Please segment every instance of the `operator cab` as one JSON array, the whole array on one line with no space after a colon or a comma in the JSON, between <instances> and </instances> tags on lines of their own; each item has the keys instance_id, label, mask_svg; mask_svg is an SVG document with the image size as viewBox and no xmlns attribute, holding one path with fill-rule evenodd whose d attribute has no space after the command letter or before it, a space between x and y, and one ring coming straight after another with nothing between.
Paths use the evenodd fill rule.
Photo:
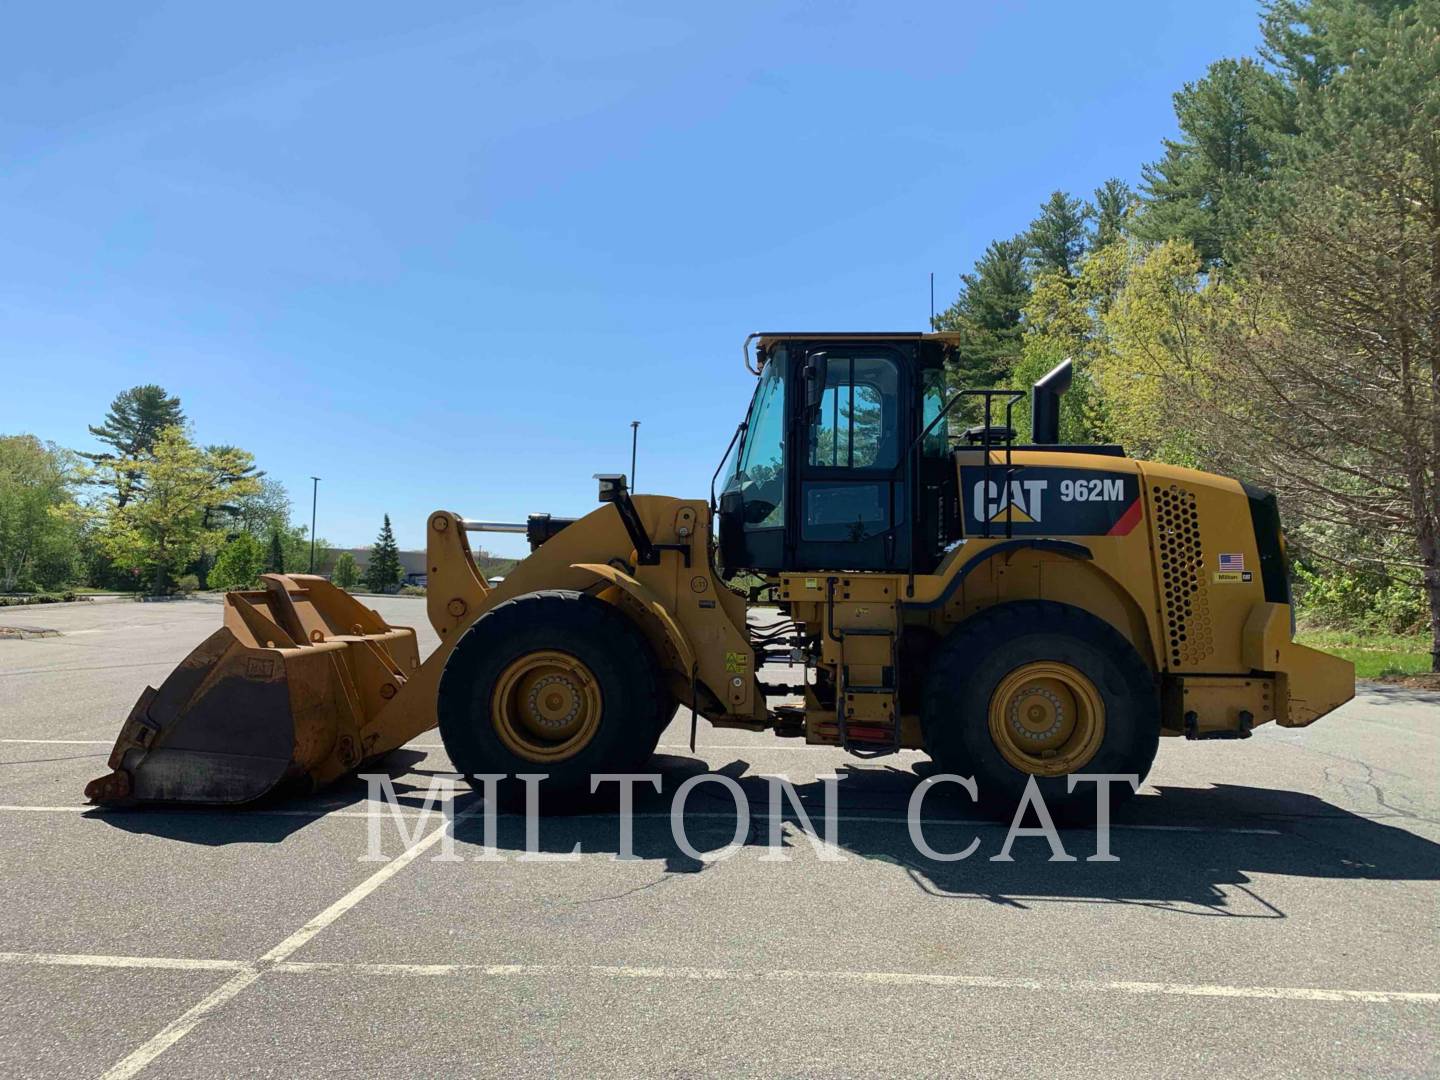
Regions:
<instances>
[{"instance_id":1,"label":"operator cab","mask_svg":"<svg viewBox=\"0 0 1440 1080\"><path fill-rule=\"evenodd\" d=\"M743 569L767 573L796 570L826 570L930 572L958 535L955 473L949 457L947 425L940 417L946 403L944 362L957 337L951 334L838 334L771 333L756 335L759 382L719 497L720 560L727 574Z\"/></svg>"}]
</instances>

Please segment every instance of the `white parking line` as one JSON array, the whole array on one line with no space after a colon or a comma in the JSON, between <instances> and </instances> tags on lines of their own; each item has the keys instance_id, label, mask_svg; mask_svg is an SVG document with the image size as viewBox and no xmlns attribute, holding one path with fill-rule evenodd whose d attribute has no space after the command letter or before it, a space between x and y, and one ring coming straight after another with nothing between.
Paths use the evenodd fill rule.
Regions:
<instances>
[{"instance_id":1,"label":"white parking line","mask_svg":"<svg viewBox=\"0 0 1440 1080\"><path fill-rule=\"evenodd\" d=\"M0 952L0 964L44 966L66 966L132 969L205 970L220 970L225 971L247 969L253 965L246 961L234 960L77 954Z\"/></svg>"},{"instance_id":2,"label":"white parking line","mask_svg":"<svg viewBox=\"0 0 1440 1080\"><path fill-rule=\"evenodd\" d=\"M145 1068L148 1064L190 1032L209 1012L233 998L260 978L261 972L258 968L248 967L238 972L178 1017L148 1041L102 1074L101 1080L128 1080Z\"/></svg>"},{"instance_id":3,"label":"white parking line","mask_svg":"<svg viewBox=\"0 0 1440 1080\"><path fill-rule=\"evenodd\" d=\"M4 738L0 740L0 744L66 745L113 745L115 739L103 740L57 739L38 739Z\"/></svg>"},{"instance_id":4,"label":"white parking line","mask_svg":"<svg viewBox=\"0 0 1440 1080\"><path fill-rule=\"evenodd\" d=\"M244 965L232 977L179 1016L149 1040L118 1062L103 1074L101 1080L129 1080L191 1031L207 1014L245 990L268 970L300 949L315 936L401 870L440 841L452 823L446 819L439 826L410 846L251 964ZM478 804L455 815L457 822L479 808Z\"/></svg>"},{"instance_id":5,"label":"white parking line","mask_svg":"<svg viewBox=\"0 0 1440 1080\"><path fill-rule=\"evenodd\" d=\"M1264 999L1302 1002L1440 1005L1440 992L1309 987L1258 986L1126 980L1065 980L923 972L784 969L758 970L672 966L539 964L298 962L283 960L397 871L393 862L381 870L381 881L359 886L256 963L228 960L58 954L0 953L0 964L189 970L233 970L237 974L160 1034L172 1034L187 1020L185 1028L139 1064L141 1068L191 1028L209 1009L230 998L265 972L295 976L335 974L414 977L536 978L570 980L582 978L704 982L801 983L832 983L953 989L1019 990L1046 993L1114 993L1135 995ZM434 833L396 860L411 861L434 842ZM133 1076L139 1069L119 1073L119 1065L105 1077ZM159 1036L140 1049L152 1048Z\"/></svg>"},{"instance_id":6,"label":"white parking line","mask_svg":"<svg viewBox=\"0 0 1440 1080\"><path fill-rule=\"evenodd\" d=\"M0 812L45 813L87 813L97 815L139 814L144 815L176 814L194 817L214 815L237 821L249 816L272 816L320 819L332 817L347 818L390 817L389 809L358 810L338 809L212 809L194 808L171 811L160 808L134 807L105 807L86 805L38 805L0 804ZM1111 830L1270 836L1282 836L1282 830L1253 827L1197 826L1167 824L1113 823ZM1010 828L1009 823L1000 820L922 817L919 823L925 827L946 826L965 826L977 828ZM908 819L897 814L885 815L849 814L841 813L836 815L838 823L906 825ZM686 819L736 821L734 812L687 810ZM613 819L615 814L572 814L554 820L559 821L588 821ZM638 820L670 820L670 811L640 811L631 815ZM750 819L768 822L769 813L752 809ZM523 814L499 813L500 819L520 819ZM418 812L419 808L401 807L401 812Z\"/></svg>"}]
</instances>

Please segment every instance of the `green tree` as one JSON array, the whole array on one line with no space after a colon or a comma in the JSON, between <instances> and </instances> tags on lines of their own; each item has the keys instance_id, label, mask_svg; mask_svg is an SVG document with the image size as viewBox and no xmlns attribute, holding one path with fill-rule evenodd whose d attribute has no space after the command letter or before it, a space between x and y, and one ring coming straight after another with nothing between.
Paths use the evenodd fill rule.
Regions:
<instances>
[{"instance_id":1,"label":"green tree","mask_svg":"<svg viewBox=\"0 0 1440 1080\"><path fill-rule=\"evenodd\" d=\"M1316 553L1354 571L1366 571L1411 584L1423 598L1432 639L1432 670L1440 672L1440 48L1440 6L1432 2L1404 6L1356 2L1317 4L1305 10L1311 26L1331 36L1312 48L1326 68L1318 86L1301 96L1299 137L1284 173L1277 213L1250 272L1256 288L1278 313L1276 324L1267 335L1254 334L1242 322L1229 339L1246 386L1283 387L1286 427L1253 448L1283 496L1315 525L1309 538ZM1259 400L1279 405L1273 389Z\"/></svg>"},{"instance_id":2,"label":"green tree","mask_svg":"<svg viewBox=\"0 0 1440 1080\"><path fill-rule=\"evenodd\" d=\"M366 587L375 592L383 592L391 589L403 582L404 574L390 520L386 513L381 531L370 553L365 575Z\"/></svg>"},{"instance_id":3,"label":"green tree","mask_svg":"<svg viewBox=\"0 0 1440 1080\"><path fill-rule=\"evenodd\" d=\"M1295 66L1308 81L1298 96L1296 133L1268 178L1238 266L1205 285L1203 319L1188 323L1192 333L1155 335L1169 391L1181 398L1196 438L1232 472L1278 492L1297 552L1309 567L1311 595L1338 597L1353 611L1367 608L1389 621L1400 610L1392 585L1407 585L1431 631L1433 668L1440 672L1440 143L1440 9L1434 2L1392 9L1358 2L1305 5L1305 33L1344 37L1305 44L1310 57ZM1179 379L1186 348L1200 377Z\"/></svg>"},{"instance_id":4,"label":"green tree","mask_svg":"<svg viewBox=\"0 0 1440 1080\"><path fill-rule=\"evenodd\" d=\"M1026 243L1023 237L991 242L970 273L961 276L961 290L954 303L934 320L934 329L964 334L952 361L952 374L957 385L968 387L989 387L1006 380L1021 351L1022 313L1030 293L1029 276L1025 265Z\"/></svg>"},{"instance_id":5,"label":"green tree","mask_svg":"<svg viewBox=\"0 0 1440 1080\"><path fill-rule=\"evenodd\" d=\"M1105 347L1095 350L1090 372L1103 405L1103 433L1138 457L1197 467L1225 468L1228 463L1208 453L1195 437L1194 396L1224 392L1209 376L1212 365L1206 333L1216 284L1201 274L1201 260L1188 241L1170 241L1148 250L1139 247L1125 252L1120 286L1101 319Z\"/></svg>"},{"instance_id":6,"label":"green tree","mask_svg":"<svg viewBox=\"0 0 1440 1080\"><path fill-rule=\"evenodd\" d=\"M1373 26L1412 6L1413 0L1268 0L1261 5L1262 57L1279 70L1291 86L1305 91L1319 89L1347 66L1351 57L1367 46L1367 36Z\"/></svg>"},{"instance_id":7,"label":"green tree","mask_svg":"<svg viewBox=\"0 0 1440 1080\"><path fill-rule=\"evenodd\" d=\"M1095 211L1083 201L1056 190L1042 206L1040 213L1032 222L1026 233L1027 252L1032 273L1038 275L1047 272L1054 272L1066 277L1072 276L1078 261L1087 249L1089 237L1086 225Z\"/></svg>"},{"instance_id":8,"label":"green tree","mask_svg":"<svg viewBox=\"0 0 1440 1080\"><path fill-rule=\"evenodd\" d=\"M33 587L49 588L73 582L78 570L81 515L74 491L81 474L75 454L28 435L0 436L0 592Z\"/></svg>"},{"instance_id":9,"label":"green tree","mask_svg":"<svg viewBox=\"0 0 1440 1080\"><path fill-rule=\"evenodd\" d=\"M311 572L311 546L308 526L297 525L285 528L280 533L285 564L292 573ZM313 569L315 573L323 574L327 571L332 546L324 537L317 537L314 547L315 564Z\"/></svg>"},{"instance_id":10,"label":"green tree","mask_svg":"<svg viewBox=\"0 0 1440 1080\"><path fill-rule=\"evenodd\" d=\"M266 561L266 572L281 574L285 573L285 565L284 550L279 529L275 529L270 535L268 554Z\"/></svg>"},{"instance_id":11,"label":"green tree","mask_svg":"<svg viewBox=\"0 0 1440 1080\"><path fill-rule=\"evenodd\" d=\"M231 531L247 531L260 538L268 537L274 531L288 527L292 508L292 502L285 487L278 480L259 474L257 487L248 494L232 497L222 510L224 526Z\"/></svg>"},{"instance_id":12,"label":"green tree","mask_svg":"<svg viewBox=\"0 0 1440 1080\"><path fill-rule=\"evenodd\" d=\"M345 589L352 589L360 579L356 560L350 552L344 551L336 559L331 579L335 585Z\"/></svg>"},{"instance_id":13,"label":"green tree","mask_svg":"<svg viewBox=\"0 0 1440 1080\"><path fill-rule=\"evenodd\" d=\"M1081 260L1073 277L1053 270L1037 276L1025 313L1025 335L1022 356L1013 373L1012 384L1022 387L1032 383L1064 359L1072 359L1076 374L1070 390L1062 397L1060 407L1061 439L1070 442L1085 442L1103 434L1103 404L1095 390L1092 368L1110 347L1104 319L1123 283L1126 267L1127 245L1114 244L1095 250ZM1016 406L1011 418L1018 432L1024 432L1031 422L1028 397Z\"/></svg>"},{"instance_id":14,"label":"green tree","mask_svg":"<svg viewBox=\"0 0 1440 1080\"><path fill-rule=\"evenodd\" d=\"M220 550L209 574L209 583L212 587L226 589L245 589L253 587L264 570L265 550L260 541L249 532L241 532L232 537Z\"/></svg>"},{"instance_id":15,"label":"green tree","mask_svg":"<svg viewBox=\"0 0 1440 1080\"><path fill-rule=\"evenodd\" d=\"M125 468L117 467L120 462L138 463L152 451L162 432L171 427L183 427L186 421L178 397L169 395L159 385L147 384L125 390L114 398L102 423L88 428L93 437L113 448L113 452L83 455L103 467L114 489L116 505L123 509L132 497L141 470L133 464Z\"/></svg>"},{"instance_id":16,"label":"green tree","mask_svg":"<svg viewBox=\"0 0 1440 1080\"><path fill-rule=\"evenodd\" d=\"M1187 84L1172 97L1181 138L1165 141L1162 159L1143 167L1142 204L1132 227L1137 236L1155 242L1179 238L1190 243L1208 266L1236 262L1241 255L1240 246L1254 223L1261 202L1261 186L1272 175L1286 139L1295 132L1295 95L1280 76L1248 57L1241 60L1223 59L1211 65L1203 79Z\"/></svg>"},{"instance_id":17,"label":"green tree","mask_svg":"<svg viewBox=\"0 0 1440 1080\"><path fill-rule=\"evenodd\" d=\"M1135 202L1135 196L1128 184L1117 178L1110 178L1094 191L1095 229L1092 246L1096 249L1106 246L1122 238L1128 216Z\"/></svg>"},{"instance_id":18,"label":"green tree","mask_svg":"<svg viewBox=\"0 0 1440 1080\"><path fill-rule=\"evenodd\" d=\"M207 510L232 496L252 490L258 482L251 477L236 478L238 462L234 453L198 448L181 427L164 428L145 457L117 458L107 464L112 473L133 475L137 480L123 506L115 496L98 538L109 555L120 564L141 571L156 594L165 593L206 546L218 546L219 538L208 522Z\"/></svg>"}]
</instances>

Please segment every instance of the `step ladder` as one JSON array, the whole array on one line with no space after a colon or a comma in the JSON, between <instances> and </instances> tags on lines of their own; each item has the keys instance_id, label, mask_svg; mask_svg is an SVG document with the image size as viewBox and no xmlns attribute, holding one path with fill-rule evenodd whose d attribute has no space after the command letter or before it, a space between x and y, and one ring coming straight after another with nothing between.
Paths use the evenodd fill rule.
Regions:
<instances>
[{"instance_id":1,"label":"step ladder","mask_svg":"<svg viewBox=\"0 0 1440 1080\"><path fill-rule=\"evenodd\" d=\"M858 756L877 756L892 753L900 749L900 726L898 692L898 663L895 628L891 627L837 629L834 635L840 646L837 684L836 715L840 746Z\"/></svg>"}]
</instances>

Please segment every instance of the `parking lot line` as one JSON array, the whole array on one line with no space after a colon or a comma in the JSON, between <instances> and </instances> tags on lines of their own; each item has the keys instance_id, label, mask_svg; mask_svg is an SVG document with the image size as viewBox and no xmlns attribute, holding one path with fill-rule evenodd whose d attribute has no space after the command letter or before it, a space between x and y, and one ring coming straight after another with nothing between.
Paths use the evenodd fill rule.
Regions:
<instances>
[{"instance_id":1,"label":"parking lot line","mask_svg":"<svg viewBox=\"0 0 1440 1080\"><path fill-rule=\"evenodd\" d=\"M240 970L252 966L249 962L238 960L72 954L0 952L0 964L44 966L62 966L186 970Z\"/></svg>"},{"instance_id":2,"label":"parking lot line","mask_svg":"<svg viewBox=\"0 0 1440 1080\"><path fill-rule=\"evenodd\" d=\"M208 1013L236 996L260 978L261 968L247 967L238 972L178 1017L144 1044L102 1074L101 1080L129 1080L192 1030Z\"/></svg>"},{"instance_id":3,"label":"parking lot line","mask_svg":"<svg viewBox=\"0 0 1440 1080\"><path fill-rule=\"evenodd\" d=\"M312 809L185 809L169 811L152 807L101 807L84 804L70 805L44 805L0 804L0 812L37 813L85 813L96 815L138 814L142 815L175 814L190 816L216 815L271 816L313 818L390 818L390 808L361 810L316 808ZM1284 831L1270 828L1131 823L1113 823L1110 828L1117 831L1144 831L1263 836L1282 836ZM960 826L1009 829L1010 824L1000 820L932 817L921 817L918 822L923 826ZM905 825L908 819L897 814L840 814L835 815L838 824L882 824ZM722 811L697 811L686 809L685 819L735 821L736 814ZM635 820L670 820L670 811L645 811L632 814ZM584 821L613 818L614 814L574 814L559 820ZM751 809L750 820L768 822L771 816L766 812ZM524 815L501 813L496 816L502 819L518 819ZM420 808L398 807L401 813L420 813ZM819 811L819 807L807 807L811 811ZM1075 829L1078 833L1095 830ZM791 820L782 814L782 821Z\"/></svg>"},{"instance_id":4,"label":"parking lot line","mask_svg":"<svg viewBox=\"0 0 1440 1080\"><path fill-rule=\"evenodd\" d=\"M141 1050L152 1050L137 1067L121 1072L118 1065L105 1075L111 1080L129 1077L182 1036L208 1011L245 988L264 972L293 976L334 974L431 978L440 977L649 980L664 981L781 983L844 983L901 987L1024 991L1283 1000L1296 1002L1440 1005L1440 992L1272 986L1247 986L1126 980L1111 981L1046 979L926 972L792 969L752 970L682 966L507 963L456 963L422 964L350 962L301 962L284 960L399 869L390 870L400 859L381 870L387 876L374 884L366 882L269 953L259 962L201 959L45 954L0 953L0 964L63 965L98 967L236 971L237 975L175 1021ZM413 849L409 862L433 842L429 836ZM154 1049L161 1036L167 1037L164 1045ZM139 1060L140 1050L124 1061Z\"/></svg>"},{"instance_id":5,"label":"parking lot line","mask_svg":"<svg viewBox=\"0 0 1440 1080\"><path fill-rule=\"evenodd\" d=\"M101 1080L129 1080L181 1039L203 1020L205 1015L237 996L260 978L265 971L292 955L328 926L441 840L454 822L461 820L481 807L477 804L456 814L410 846L251 964L244 965L228 980L179 1016L149 1040L114 1065L102 1075Z\"/></svg>"}]
</instances>

